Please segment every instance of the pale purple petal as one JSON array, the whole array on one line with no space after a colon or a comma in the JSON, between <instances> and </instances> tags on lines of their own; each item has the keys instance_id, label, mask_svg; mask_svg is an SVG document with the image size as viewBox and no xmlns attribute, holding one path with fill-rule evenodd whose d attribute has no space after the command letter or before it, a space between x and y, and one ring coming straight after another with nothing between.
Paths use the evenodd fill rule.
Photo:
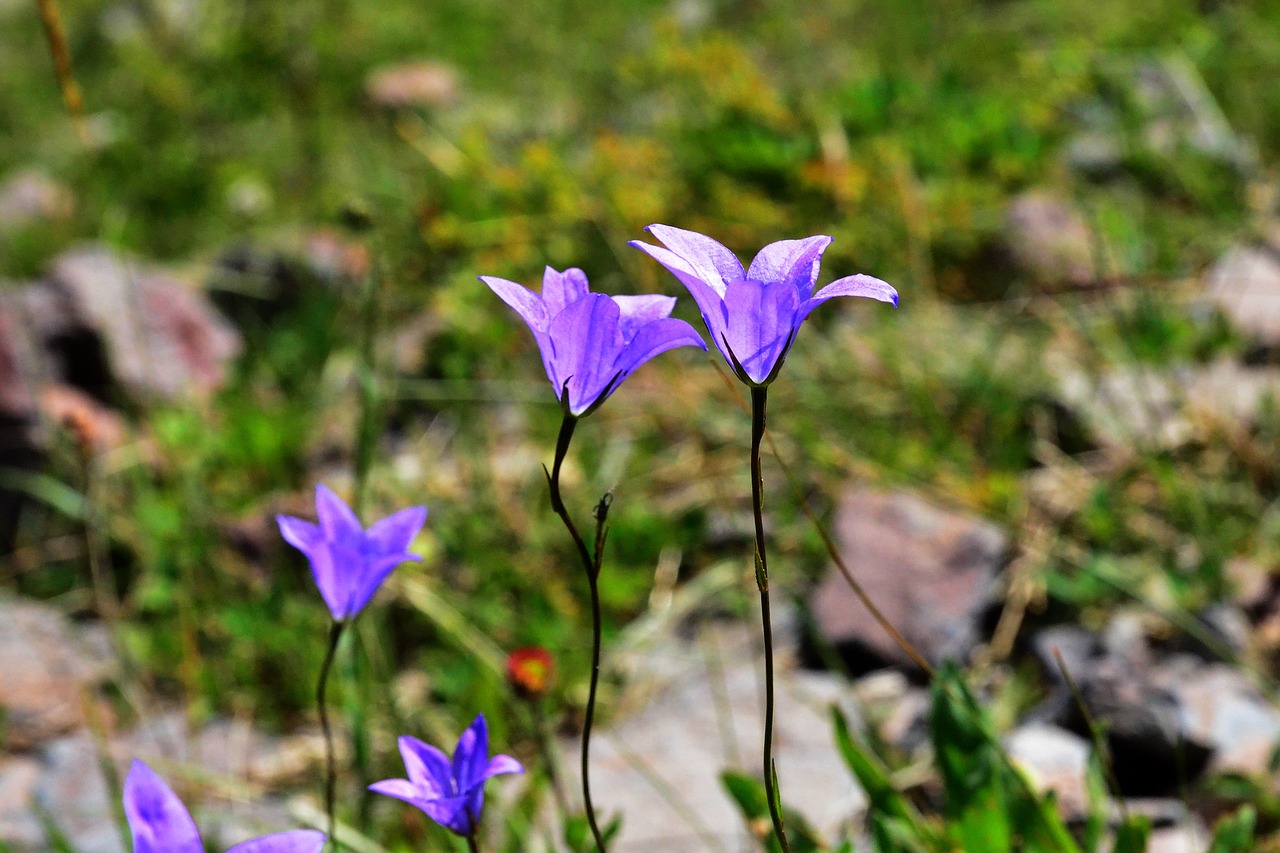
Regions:
<instances>
[{"instance_id":1,"label":"pale purple petal","mask_svg":"<svg viewBox=\"0 0 1280 853\"><path fill-rule=\"evenodd\" d=\"M419 792L419 796L434 797L447 797L455 794L451 765L448 757L440 749L408 735L398 738L398 746L410 780Z\"/></svg>"},{"instance_id":2,"label":"pale purple petal","mask_svg":"<svg viewBox=\"0 0 1280 853\"><path fill-rule=\"evenodd\" d=\"M453 777L456 781L458 794L467 793L475 784L483 782L485 769L488 765L488 744L489 738L487 722L483 714L479 714L472 723L461 735L453 755L452 764Z\"/></svg>"},{"instance_id":3,"label":"pale purple petal","mask_svg":"<svg viewBox=\"0 0 1280 853\"><path fill-rule=\"evenodd\" d=\"M325 847L326 837L323 832L312 830L297 830L264 836L238 844L231 848L227 853L319 853Z\"/></svg>"},{"instance_id":4,"label":"pale purple petal","mask_svg":"<svg viewBox=\"0 0 1280 853\"><path fill-rule=\"evenodd\" d=\"M531 329L545 331L550 321L550 315L542 297L534 293L529 289L515 282L496 277L482 276L478 278L488 286L522 318Z\"/></svg>"},{"instance_id":5,"label":"pale purple petal","mask_svg":"<svg viewBox=\"0 0 1280 853\"><path fill-rule=\"evenodd\" d=\"M824 287L801 305L799 314L801 321L817 306L834 297L850 296L871 298L898 306L898 293L892 286L881 280L867 275L860 274L839 279Z\"/></svg>"},{"instance_id":6,"label":"pale purple petal","mask_svg":"<svg viewBox=\"0 0 1280 853\"><path fill-rule=\"evenodd\" d=\"M335 620L341 621L354 614L349 607L355 580L361 558L357 550L332 543L327 543L308 556L314 579L325 603Z\"/></svg>"},{"instance_id":7,"label":"pale purple petal","mask_svg":"<svg viewBox=\"0 0 1280 853\"><path fill-rule=\"evenodd\" d=\"M707 346L700 335L685 321L674 318L666 318L648 324L641 329L619 355L616 364L617 369L628 375L645 362L668 350L683 346L695 346L705 351Z\"/></svg>"},{"instance_id":8,"label":"pale purple petal","mask_svg":"<svg viewBox=\"0 0 1280 853\"><path fill-rule=\"evenodd\" d=\"M407 779L390 779L376 782L368 786L369 790L387 796L393 797L412 804L416 805L419 799L423 798L423 791Z\"/></svg>"},{"instance_id":9,"label":"pale purple petal","mask_svg":"<svg viewBox=\"0 0 1280 853\"><path fill-rule=\"evenodd\" d=\"M363 561L361 574L353 580L349 586L344 618L353 617L360 613L369 603L390 574L402 563L408 561L417 561L421 559L418 555L403 553L372 559L366 557Z\"/></svg>"},{"instance_id":10,"label":"pale purple petal","mask_svg":"<svg viewBox=\"0 0 1280 853\"><path fill-rule=\"evenodd\" d=\"M492 758L484 772L481 782L495 776L507 774L523 774L526 770L517 760L510 756L500 753Z\"/></svg>"},{"instance_id":11,"label":"pale purple petal","mask_svg":"<svg viewBox=\"0 0 1280 853\"><path fill-rule=\"evenodd\" d=\"M348 505L324 484L318 484L316 490L316 505L321 529L328 540L336 542L345 542L360 536L363 530L357 517Z\"/></svg>"},{"instance_id":12,"label":"pale purple petal","mask_svg":"<svg viewBox=\"0 0 1280 853\"><path fill-rule=\"evenodd\" d=\"M423 506L415 506L400 511L372 525L365 534L365 553L371 555L383 555L406 552L424 524L428 514L427 508Z\"/></svg>"},{"instance_id":13,"label":"pale purple petal","mask_svg":"<svg viewBox=\"0 0 1280 853\"><path fill-rule=\"evenodd\" d=\"M751 262L746 278L767 283L786 281L798 289L801 299L809 298L817 279L822 254L832 241L832 237L821 235L795 240L785 240L765 245Z\"/></svg>"},{"instance_id":14,"label":"pale purple petal","mask_svg":"<svg viewBox=\"0 0 1280 853\"><path fill-rule=\"evenodd\" d=\"M580 415L592 408L616 379L615 361L624 344L619 326L620 310L614 300L603 294L588 294L557 315L551 323L550 335L556 342L556 376L568 385L568 408L573 415Z\"/></svg>"},{"instance_id":15,"label":"pale purple petal","mask_svg":"<svg viewBox=\"0 0 1280 853\"><path fill-rule=\"evenodd\" d=\"M645 229L675 254L681 257L697 276L719 294L723 295L728 283L745 277L745 272L738 258L727 248L715 240L699 233L655 223Z\"/></svg>"},{"instance_id":16,"label":"pale purple petal","mask_svg":"<svg viewBox=\"0 0 1280 853\"><path fill-rule=\"evenodd\" d=\"M541 296L546 308L548 322L569 305L587 295L589 291L589 284L584 272L577 268L570 268L561 273L549 266L545 269Z\"/></svg>"},{"instance_id":17,"label":"pale purple petal","mask_svg":"<svg viewBox=\"0 0 1280 853\"><path fill-rule=\"evenodd\" d=\"M726 335L727 345L752 383L763 383L768 379L786 353L793 336L799 302L799 297L795 288L785 283L769 285L748 280L729 283L725 301L728 318Z\"/></svg>"},{"instance_id":18,"label":"pale purple petal","mask_svg":"<svg viewBox=\"0 0 1280 853\"><path fill-rule=\"evenodd\" d=\"M463 837L473 834L473 816L478 817L482 810L482 802L477 802L475 796L455 796L444 798L415 802L430 818L451 831Z\"/></svg>"},{"instance_id":19,"label":"pale purple petal","mask_svg":"<svg viewBox=\"0 0 1280 853\"><path fill-rule=\"evenodd\" d=\"M620 328L625 341L630 342L640 328L649 323L669 317L676 303L675 297L659 295L623 295L611 297L620 308Z\"/></svg>"},{"instance_id":20,"label":"pale purple petal","mask_svg":"<svg viewBox=\"0 0 1280 853\"><path fill-rule=\"evenodd\" d=\"M197 829L187 809L166 783L145 764L135 759L125 782L123 800L125 813L132 833L135 853L203 853L203 846Z\"/></svg>"},{"instance_id":21,"label":"pale purple petal","mask_svg":"<svg viewBox=\"0 0 1280 853\"><path fill-rule=\"evenodd\" d=\"M291 516L278 515L277 520L282 536L286 541L303 553L309 556L318 549L324 546L324 536L319 526Z\"/></svg>"}]
</instances>

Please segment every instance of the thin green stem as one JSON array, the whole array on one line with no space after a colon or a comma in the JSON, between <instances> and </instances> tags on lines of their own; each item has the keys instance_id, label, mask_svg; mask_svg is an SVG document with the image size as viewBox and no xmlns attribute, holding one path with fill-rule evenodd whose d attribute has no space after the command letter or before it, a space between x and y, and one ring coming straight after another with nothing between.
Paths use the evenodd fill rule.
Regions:
<instances>
[{"instance_id":1,"label":"thin green stem","mask_svg":"<svg viewBox=\"0 0 1280 853\"><path fill-rule=\"evenodd\" d=\"M592 610L592 665L581 746L581 771L585 814L599 853L606 853L606 847L596 819L590 790L589 767L590 736L593 725L599 676L602 639L601 606L598 585L604 537L604 521L607 514L608 500L602 500L597 510L596 554L593 558L585 542L569 515L563 501L560 488L560 471L577 423L578 418L566 412L557 441L552 470L547 477L552 508L561 519L573 540L587 576Z\"/></svg>"},{"instance_id":2,"label":"thin green stem","mask_svg":"<svg viewBox=\"0 0 1280 853\"><path fill-rule=\"evenodd\" d=\"M326 767L325 790L324 788L328 833L327 844L331 844L337 851L340 847L335 837L336 825L335 805L337 773L331 726L329 721L326 700L326 691L329 675L334 662L339 641L346 626L345 621L334 621L330 628L328 645L318 680L316 697L319 716L325 744Z\"/></svg>"},{"instance_id":3,"label":"thin green stem","mask_svg":"<svg viewBox=\"0 0 1280 853\"><path fill-rule=\"evenodd\" d=\"M766 387L753 387L751 395L752 404L751 475L755 532L755 557L756 579L760 595L765 657L765 708L763 758L764 783L767 801L774 831L784 853L791 853L779 807L772 748L775 707L773 645L765 538L763 519L763 483L761 467L761 443L765 434L767 391Z\"/></svg>"}]
</instances>

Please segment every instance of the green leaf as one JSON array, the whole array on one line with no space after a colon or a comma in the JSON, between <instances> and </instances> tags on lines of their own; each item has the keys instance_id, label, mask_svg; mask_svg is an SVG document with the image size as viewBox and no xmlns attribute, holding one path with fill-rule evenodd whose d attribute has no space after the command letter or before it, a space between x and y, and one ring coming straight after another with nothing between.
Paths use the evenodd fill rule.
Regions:
<instances>
[{"instance_id":1,"label":"green leaf","mask_svg":"<svg viewBox=\"0 0 1280 853\"><path fill-rule=\"evenodd\" d=\"M721 776L722 784L743 813L748 831L759 840L769 853L781 853L781 847L774 836L764 785L754 777L735 771L725 771ZM813 853L827 849L822 840L802 816L784 805L782 811L784 826L793 853Z\"/></svg>"},{"instance_id":2,"label":"green leaf","mask_svg":"<svg viewBox=\"0 0 1280 853\"><path fill-rule=\"evenodd\" d=\"M1246 804L1236 812L1219 820L1215 827L1210 853L1249 853L1255 849L1254 838L1256 819L1256 812L1252 806Z\"/></svg>"}]
</instances>

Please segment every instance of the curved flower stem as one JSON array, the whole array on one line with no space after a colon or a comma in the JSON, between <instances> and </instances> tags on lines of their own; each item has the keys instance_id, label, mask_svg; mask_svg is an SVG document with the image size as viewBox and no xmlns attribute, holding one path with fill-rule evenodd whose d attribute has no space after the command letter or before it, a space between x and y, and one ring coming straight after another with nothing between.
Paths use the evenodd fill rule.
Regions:
<instances>
[{"instance_id":1,"label":"curved flower stem","mask_svg":"<svg viewBox=\"0 0 1280 853\"><path fill-rule=\"evenodd\" d=\"M760 595L764 643L766 701L764 727L763 764L765 793L774 830L783 851L791 853L780 810L772 751L774 716L774 664L767 563L763 519L763 483L761 467L761 443L765 432L767 391L766 387L753 387L751 392L752 408L751 469L754 523L755 527L755 561L757 585Z\"/></svg>"},{"instance_id":2,"label":"curved flower stem","mask_svg":"<svg viewBox=\"0 0 1280 853\"><path fill-rule=\"evenodd\" d=\"M335 805L336 778L337 772L332 733L328 716L326 700L326 691L329 674L332 669L340 639L346 626L346 621L334 621L330 629L328 646L319 676L316 695L320 722L324 738L326 759L325 804L328 831L326 845L332 844L334 850L341 849L335 837L336 824Z\"/></svg>"},{"instance_id":3,"label":"curved flower stem","mask_svg":"<svg viewBox=\"0 0 1280 853\"><path fill-rule=\"evenodd\" d=\"M606 853L606 847L596 819L590 790L589 771L589 749L599 677L602 639L601 608L598 584L604 535L604 520L607 513L607 501L603 500L597 510L597 552L594 558L566 509L560 492L560 477L561 467L573 435L578 418L566 412L557 441L552 471L547 475L551 504L554 512L559 516L573 540L587 576L590 594L592 614L592 666L581 746L581 770L584 806L588 823L599 853Z\"/></svg>"},{"instance_id":4,"label":"curved flower stem","mask_svg":"<svg viewBox=\"0 0 1280 853\"><path fill-rule=\"evenodd\" d=\"M476 838L476 834L474 832L466 837L466 839L470 853L479 853L480 849Z\"/></svg>"}]
</instances>

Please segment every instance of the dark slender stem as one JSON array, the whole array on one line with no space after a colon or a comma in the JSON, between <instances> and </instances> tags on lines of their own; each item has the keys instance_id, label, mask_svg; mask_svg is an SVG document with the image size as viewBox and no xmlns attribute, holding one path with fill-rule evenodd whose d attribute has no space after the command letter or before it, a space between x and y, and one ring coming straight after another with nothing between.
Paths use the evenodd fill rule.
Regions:
<instances>
[{"instance_id":1,"label":"dark slender stem","mask_svg":"<svg viewBox=\"0 0 1280 853\"><path fill-rule=\"evenodd\" d=\"M469 853L479 853L480 849L476 838L476 834L473 833L465 837L467 841Z\"/></svg>"},{"instance_id":2,"label":"dark slender stem","mask_svg":"<svg viewBox=\"0 0 1280 853\"><path fill-rule=\"evenodd\" d=\"M764 725L763 766L765 792L771 818L776 836L784 852L791 853L779 806L772 750L775 705L773 647L765 538L763 520L763 484L761 466L761 443L765 433L767 388L753 386L751 396L752 404L751 477L755 531L755 557L756 579L760 595L764 643L766 704Z\"/></svg>"},{"instance_id":3,"label":"dark slender stem","mask_svg":"<svg viewBox=\"0 0 1280 853\"><path fill-rule=\"evenodd\" d=\"M602 500L597 512L597 554L593 558L585 542L569 515L562 499L560 488L561 467L576 427L577 417L566 413L559 433L552 470L548 477L548 483L552 508L561 519L573 540L587 576L592 610L592 666L581 746L581 768L584 808L595 843L600 853L606 853L606 847L596 819L590 790L589 771L590 736L594 721L594 715L599 676L602 638L601 608L598 584L604 534L604 520L607 513L607 500Z\"/></svg>"},{"instance_id":4,"label":"dark slender stem","mask_svg":"<svg viewBox=\"0 0 1280 853\"><path fill-rule=\"evenodd\" d=\"M331 844L337 851L340 847L335 837L336 825L335 805L336 777L337 773L332 734L327 710L326 693L328 678L334 662L339 642L346 625L344 621L334 621L330 629L328 646L318 679L316 699L325 745L326 763L325 798L328 832L327 844Z\"/></svg>"}]
</instances>

